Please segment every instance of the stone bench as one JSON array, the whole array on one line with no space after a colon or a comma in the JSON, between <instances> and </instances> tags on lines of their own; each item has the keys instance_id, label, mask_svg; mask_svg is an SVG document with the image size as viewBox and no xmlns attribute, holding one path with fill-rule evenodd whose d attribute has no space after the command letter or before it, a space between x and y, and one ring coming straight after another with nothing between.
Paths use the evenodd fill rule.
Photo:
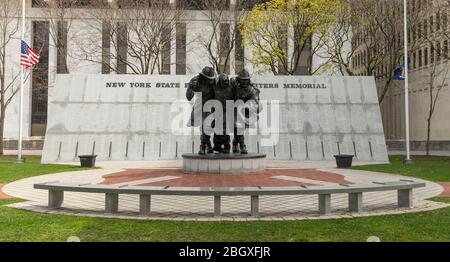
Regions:
<instances>
[{"instance_id":1,"label":"stone bench","mask_svg":"<svg viewBox=\"0 0 450 262\"><path fill-rule=\"evenodd\" d=\"M221 216L221 196L250 196L251 206L251 216L258 216L259 208L259 196L266 195L318 195L319 204L318 209L322 215L331 213L331 195L344 193L348 194L348 203L350 212L361 212L363 209L363 193L369 192L386 191L398 191L398 207L413 208L413 189L416 188L426 187L425 183L408 180L401 180L394 182L374 182L370 184L347 184L328 186L309 186L287 187L192 187L148 186L122 186L91 184L80 184L56 182L50 182L33 185L35 189L49 190L48 204L49 208L56 209L62 206L65 191L91 193L101 193L105 194L105 213L114 213L118 212L119 204L119 195L123 194L140 195L139 205L140 215L145 216L150 215L151 207L151 195L157 195L203 196L214 196L214 212L215 216Z\"/></svg>"}]
</instances>

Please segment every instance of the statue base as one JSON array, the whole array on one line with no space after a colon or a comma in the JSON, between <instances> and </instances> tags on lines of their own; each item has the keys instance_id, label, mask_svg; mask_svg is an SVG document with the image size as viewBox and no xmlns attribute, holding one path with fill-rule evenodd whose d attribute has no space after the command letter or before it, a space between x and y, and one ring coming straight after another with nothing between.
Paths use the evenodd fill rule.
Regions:
<instances>
[{"instance_id":1,"label":"statue base","mask_svg":"<svg viewBox=\"0 0 450 262\"><path fill-rule=\"evenodd\" d=\"M185 172L200 173L225 174L242 173L252 173L265 170L266 166L266 154L249 154L245 155L239 154L209 154L205 155L193 154L183 154L183 168Z\"/></svg>"}]
</instances>

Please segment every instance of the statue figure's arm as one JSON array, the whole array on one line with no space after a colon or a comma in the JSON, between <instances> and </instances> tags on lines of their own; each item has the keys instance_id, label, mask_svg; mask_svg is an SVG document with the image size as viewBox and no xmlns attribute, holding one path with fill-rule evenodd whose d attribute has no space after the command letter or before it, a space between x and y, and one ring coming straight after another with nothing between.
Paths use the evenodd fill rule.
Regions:
<instances>
[{"instance_id":1,"label":"statue figure's arm","mask_svg":"<svg viewBox=\"0 0 450 262\"><path fill-rule=\"evenodd\" d=\"M188 86L188 88L186 92L186 97L188 101L190 101L194 98L195 94L195 89L196 91L198 83L196 79L197 78L195 78L191 80Z\"/></svg>"},{"instance_id":2,"label":"statue figure's arm","mask_svg":"<svg viewBox=\"0 0 450 262\"><path fill-rule=\"evenodd\" d=\"M193 98L195 94L193 90L190 88L189 87L186 93L186 97L188 101L191 101Z\"/></svg>"},{"instance_id":3,"label":"statue figure's arm","mask_svg":"<svg viewBox=\"0 0 450 262\"><path fill-rule=\"evenodd\" d=\"M236 101L238 99L237 96L237 85L236 80L235 78L231 78L230 81L230 83L232 91L231 90L232 96L232 100Z\"/></svg>"},{"instance_id":4,"label":"statue figure's arm","mask_svg":"<svg viewBox=\"0 0 450 262\"><path fill-rule=\"evenodd\" d=\"M254 98L257 104L257 113L261 113L259 112L263 111L263 106L261 102L260 104L260 90L257 88L253 86L253 88L255 93L254 94Z\"/></svg>"}]
</instances>

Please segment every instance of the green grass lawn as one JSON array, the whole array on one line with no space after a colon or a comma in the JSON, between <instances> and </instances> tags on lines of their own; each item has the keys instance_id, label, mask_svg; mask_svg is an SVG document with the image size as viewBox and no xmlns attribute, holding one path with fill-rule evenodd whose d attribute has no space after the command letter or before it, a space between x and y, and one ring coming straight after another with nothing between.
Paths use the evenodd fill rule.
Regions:
<instances>
[{"instance_id":1,"label":"green grass lawn","mask_svg":"<svg viewBox=\"0 0 450 262\"><path fill-rule=\"evenodd\" d=\"M437 182L450 182L450 157L437 157L413 156L414 164L410 165L403 165L404 156L390 156L390 164L360 166L354 167L354 169L371 171L389 173L398 174L408 176L415 177L432 181Z\"/></svg>"},{"instance_id":2,"label":"green grass lawn","mask_svg":"<svg viewBox=\"0 0 450 262\"><path fill-rule=\"evenodd\" d=\"M62 165L44 165L40 164L40 156L26 156L26 164L15 164L16 156L2 156L0 159L0 183L7 183L29 177L62 172L84 170L81 168L76 166Z\"/></svg>"},{"instance_id":3,"label":"green grass lawn","mask_svg":"<svg viewBox=\"0 0 450 262\"><path fill-rule=\"evenodd\" d=\"M83 241L177 241L185 242L194 241L223 241L227 242L244 241L366 241L369 236L377 236L383 241L450 241L450 208L427 212L395 215L333 220L280 221L248 222L205 222L143 221L100 218L76 217L72 216L37 213L9 208L3 205L21 200L0 200L0 241L66 241L69 236L78 236ZM28 176L57 172L77 170L73 167L46 165L38 165L39 158L28 158L28 163L24 165L13 165L13 158L0 158L0 163L4 168L0 168L0 181L11 181ZM447 172L442 166L448 165L448 158L438 161L434 158L421 158L413 167L407 167L413 175L421 174L425 176L431 172L433 179L445 179ZM390 170L395 173L402 173L393 156L393 165L363 167L369 169L375 168L377 171ZM435 198L436 201L450 202L450 198ZM423 174L421 170L429 170Z\"/></svg>"},{"instance_id":4,"label":"green grass lawn","mask_svg":"<svg viewBox=\"0 0 450 262\"><path fill-rule=\"evenodd\" d=\"M377 236L383 241L450 241L450 208L422 213L347 219L329 220L283 221L247 222L201 222L147 221L125 220L101 218L76 217L36 213L0 207L0 241L66 241L69 236L78 236L83 241L175 241L185 242L208 241L242 242L251 241L257 242L262 241L288 242L293 241L354 241L365 242L369 236ZM0 205L12 202L4 200L0 201Z\"/></svg>"}]
</instances>

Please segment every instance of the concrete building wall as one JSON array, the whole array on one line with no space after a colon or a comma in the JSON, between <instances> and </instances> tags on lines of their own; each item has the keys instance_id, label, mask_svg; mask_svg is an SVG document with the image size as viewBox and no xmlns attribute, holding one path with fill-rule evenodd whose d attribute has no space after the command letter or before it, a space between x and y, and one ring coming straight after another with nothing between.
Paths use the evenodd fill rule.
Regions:
<instances>
[{"instance_id":1,"label":"concrete building wall","mask_svg":"<svg viewBox=\"0 0 450 262\"><path fill-rule=\"evenodd\" d=\"M83 52L91 47L101 59L101 48L94 48L94 46L101 46L102 36L97 29L101 26L96 19L91 19L85 9L70 10L75 19L69 21L69 27L67 39L68 44L67 65L70 73L85 74L102 74L102 67L101 63L87 61ZM188 45L186 48L186 74L191 75L197 73L205 66L210 64L207 56L205 50L200 43L198 37L211 31L211 27L202 11L185 11L184 16L179 18L181 23L185 23L187 32L186 41ZM7 140L17 139L18 133L18 113L19 109L18 96L16 96L7 110L6 115L6 122L4 135ZM19 55L17 51L20 44L20 30L14 37L7 47L8 52L7 63L8 72L7 73L7 79L10 79L19 73L20 68L18 60ZM38 8L32 8L32 0L27 0L26 27L26 40L33 46L33 36L32 32L33 22L50 20L47 13ZM32 83L29 78L25 85L24 108L24 136L27 140L31 135L31 127ZM50 34L49 42L48 88L52 89L54 86L57 72L57 49L54 40ZM251 73L255 70L248 62L252 51L245 47L245 66ZM172 50L171 59L171 75L176 75L176 51ZM231 55L230 73L235 75L234 60L234 50ZM173 35L171 47L175 50L175 35ZM111 64L114 65L115 60L111 58ZM233 23L233 18L230 16L230 23ZM232 0L231 5L235 4L236 0ZM33 71L28 71L29 75ZM91 45L95 42L97 45ZM169 1L174 4L173 0Z\"/></svg>"},{"instance_id":2,"label":"concrete building wall","mask_svg":"<svg viewBox=\"0 0 450 262\"><path fill-rule=\"evenodd\" d=\"M430 76L433 65L414 70L411 73L409 98L410 102L410 134L414 147L420 149L424 149L424 142L427 138L428 117L429 117L431 99L430 94ZM450 149L450 121L448 121L450 110L450 72L445 73L450 65L448 61L444 61L438 64L435 71L442 72L434 80L437 86L442 86L436 105L435 111L432 117L430 137L433 144L433 148L440 149ZM404 81L396 81L381 106L383 117L383 123L385 128L387 140L392 140L392 147L400 147L395 141L405 139ZM434 89L433 94L435 97L438 89Z\"/></svg>"},{"instance_id":3,"label":"concrete building wall","mask_svg":"<svg viewBox=\"0 0 450 262\"><path fill-rule=\"evenodd\" d=\"M433 96L438 88L442 88L439 95L432 121L430 137L432 150L450 150L450 122L448 118L450 111L450 74L448 70L450 66L449 38L450 26L448 22L450 17L450 6L444 0L433 0L427 1L413 0L408 2L408 9L409 15L421 21L409 21L409 46L411 50L409 56L410 62L409 69L409 103L410 113L409 118L412 149L424 150L427 137L427 121L430 108L430 81L431 73L435 72ZM405 136L405 104L404 81L392 80L387 93L380 106L388 146L393 149L403 149ZM355 51L352 66L356 75L367 75L370 67L367 60L374 61L376 59L368 59L371 53L364 43L368 43L367 46L371 46L370 35L366 32L367 28L362 27L355 30L355 36L352 47ZM387 56L385 60L375 66L369 74L376 77L378 92L381 97L386 82L394 73L389 60ZM399 49L394 51L403 54L403 36L402 9L399 9L397 14L400 18L397 30L398 43L393 45ZM381 4L373 8L382 8L384 2L393 3L387 0L378 0L373 2ZM438 43L441 47L441 59L437 59ZM404 64L400 56L399 63L392 65L397 68ZM432 60L431 45L434 44L434 60ZM410 13L418 12L415 16ZM380 17L386 14L381 13ZM400 6L402 1L398 1Z\"/></svg>"}]
</instances>

